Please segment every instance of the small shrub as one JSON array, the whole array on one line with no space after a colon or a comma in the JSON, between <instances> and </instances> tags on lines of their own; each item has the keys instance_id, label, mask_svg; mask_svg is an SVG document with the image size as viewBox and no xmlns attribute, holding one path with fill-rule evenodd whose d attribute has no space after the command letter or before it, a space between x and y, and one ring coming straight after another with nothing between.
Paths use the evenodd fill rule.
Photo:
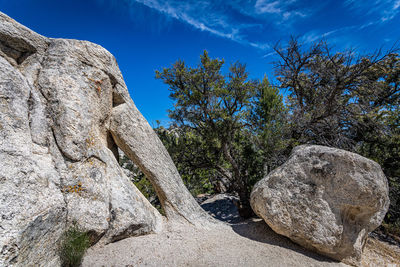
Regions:
<instances>
[{"instance_id":1,"label":"small shrub","mask_svg":"<svg viewBox=\"0 0 400 267\"><path fill-rule=\"evenodd\" d=\"M61 266L66 267L75 267L80 266L83 256L87 249L90 245L90 241L87 232L84 232L79 229L75 223L64 234L61 241L60 252Z\"/></svg>"},{"instance_id":2,"label":"small shrub","mask_svg":"<svg viewBox=\"0 0 400 267\"><path fill-rule=\"evenodd\" d=\"M382 223L382 225L384 233L391 235L396 236L398 241L400 241L400 219L398 219L398 220L392 223Z\"/></svg>"}]
</instances>

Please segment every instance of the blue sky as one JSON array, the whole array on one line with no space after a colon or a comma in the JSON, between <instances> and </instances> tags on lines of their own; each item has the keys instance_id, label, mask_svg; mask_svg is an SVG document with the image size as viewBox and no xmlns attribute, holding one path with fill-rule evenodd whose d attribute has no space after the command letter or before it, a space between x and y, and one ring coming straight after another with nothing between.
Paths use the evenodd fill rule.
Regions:
<instances>
[{"instance_id":1,"label":"blue sky","mask_svg":"<svg viewBox=\"0 0 400 267\"><path fill-rule=\"evenodd\" d=\"M182 59L191 65L197 64L201 53L204 49L208 50L211 57L224 58L228 64L238 60L246 64L251 77L260 79L265 75L272 78L273 74L272 62L277 60L272 48L279 41L285 43L291 35L299 37L306 45L323 37L338 50L353 47L366 54L381 47L389 48L400 39L400 0L346 0L342 1L258 0L233 0L229 1L215 0L71 0L0 0L0 10L26 26L45 36L57 38L67 38L88 40L100 44L115 55L132 97L139 109L154 127L156 120L160 120L164 125L168 125L167 109L172 106L167 87L160 81L154 79L154 70L169 66L178 59Z\"/></svg>"}]
</instances>

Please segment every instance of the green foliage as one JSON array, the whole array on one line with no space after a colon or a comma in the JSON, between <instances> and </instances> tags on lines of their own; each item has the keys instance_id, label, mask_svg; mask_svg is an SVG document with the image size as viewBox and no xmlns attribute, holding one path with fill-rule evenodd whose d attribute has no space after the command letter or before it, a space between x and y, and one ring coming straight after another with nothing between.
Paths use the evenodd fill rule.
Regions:
<instances>
[{"instance_id":1,"label":"green foliage","mask_svg":"<svg viewBox=\"0 0 400 267\"><path fill-rule=\"evenodd\" d=\"M271 85L266 77L261 80L250 80L245 65L237 62L231 65L227 74L221 72L225 60L211 59L206 51L200 57L200 63L195 67L187 66L184 61L178 61L170 67L156 72L156 77L168 85L174 106L168 113L175 124L168 129L158 126L155 130L169 152L190 192L194 195L201 193L230 192L239 195L241 211L249 209L249 193L256 182L270 171L285 162L293 147L306 143L319 144L354 151L379 163L388 179L391 203L383 228L393 233L400 224L400 57L392 51L383 54L379 51L370 55L360 55L354 50L335 52L324 42L317 42L306 49L293 38L287 47L275 49L281 60L276 63L276 77L279 87ZM134 182L154 204L155 192L136 167L130 169L137 174ZM284 103L279 90L287 92Z\"/></svg>"},{"instance_id":2,"label":"green foliage","mask_svg":"<svg viewBox=\"0 0 400 267\"><path fill-rule=\"evenodd\" d=\"M390 51L384 54L379 51L370 55L358 55L354 50L332 53L332 49L324 42L317 42L307 50L300 46L293 38L286 49L276 49L282 60L276 64L276 72L281 88L289 91L288 103L291 139L301 143L310 143L319 144L341 148L359 153L378 162L382 167L389 183L391 204L385 220L388 226L400 224L400 109L400 60L399 55Z\"/></svg>"},{"instance_id":3,"label":"green foliage","mask_svg":"<svg viewBox=\"0 0 400 267\"><path fill-rule=\"evenodd\" d=\"M317 42L308 49L304 49L294 38L287 49L275 48L282 60L276 64L276 73L281 89L289 91L288 104L290 115L292 137L302 143L313 143L352 150L358 142L363 141L365 130L375 126L377 121L370 121L369 113L383 109L386 102L396 98L396 87L385 86L388 82L389 77L394 75L387 73L381 65L385 65L385 60L391 57L391 53L382 55L378 52L371 55L360 56L353 50L333 53L331 48L324 42Z\"/></svg>"},{"instance_id":4,"label":"green foliage","mask_svg":"<svg viewBox=\"0 0 400 267\"><path fill-rule=\"evenodd\" d=\"M265 76L262 82L258 86L249 122L251 123L255 138L255 142L261 151L261 155L257 157L264 161L264 168L271 170L281 165L286 159L287 155L291 149L290 145L291 141L289 134L288 109L284 105L282 96L279 92L278 88L271 85Z\"/></svg>"},{"instance_id":5,"label":"green foliage","mask_svg":"<svg viewBox=\"0 0 400 267\"><path fill-rule=\"evenodd\" d=\"M374 160L382 166L384 172L388 179L389 187L390 207L385 219L386 224L386 228L390 232L399 234L400 230L394 231L400 224L400 109L398 103L395 107L382 110L372 114L370 114L371 120L378 121L380 125L365 132L365 141L360 144L356 151L361 154Z\"/></svg>"},{"instance_id":6,"label":"green foliage","mask_svg":"<svg viewBox=\"0 0 400 267\"><path fill-rule=\"evenodd\" d=\"M151 204L162 214L164 214L160 201L151 183L140 169L125 155L124 155L120 159L119 163L121 167L130 171L130 175L129 176L131 180L142 194L146 197Z\"/></svg>"},{"instance_id":7,"label":"green foliage","mask_svg":"<svg viewBox=\"0 0 400 267\"><path fill-rule=\"evenodd\" d=\"M171 127L170 129L166 129L163 127L157 127L155 130L161 140L171 156L182 178L184 183L194 197L195 196L205 193L209 194L214 192L214 186L217 182L214 171L204 167L204 161L208 158L204 154L206 150L201 140L194 132L187 129L185 131L177 127Z\"/></svg>"},{"instance_id":8,"label":"green foliage","mask_svg":"<svg viewBox=\"0 0 400 267\"><path fill-rule=\"evenodd\" d=\"M82 231L74 224L65 232L61 240L60 253L61 265L65 267L73 267L80 266L83 257L86 251L90 246L90 240L88 235L86 232Z\"/></svg>"},{"instance_id":9,"label":"green foliage","mask_svg":"<svg viewBox=\"0 0 400 267\"><path fill-rule=\"evenodd\" d=\"M393 235L397 236L398 238L400 235L400 220L398 220L391 223L387 223L383 222L382 225L383 230L386 234Z\"/></svg>"},{"instance_id":10,"label":"green foliage","mask_svg":"<svg viewBox=\"0 0 400 267\"><path fill-rule=\"evenodd\" d=\"M246 217L251 214L249 199L251 187L254 182L262 177L263 169L262 158L254 157L255 153L263 155L255 142L258 137L254 137L252 133L263 134L267 139L269 132L254 130L258 125L252 125L251 117L261 125L272 123L279 128L280 122L275 123L275 119L280 115L272 115L275 111L280 114L283 110L282 98L278 96L278 91L270 88L267 80L261 82L249 79L245 65L238 62L231 65L227 74L223 75L221 69L225 61L217 59L211 59L206 51L200 57L200 64L194 68L186 66L183 61L178 61L171 67L156 72L156 77L168 85L171 92L170 96L174 101L174 109L169 111L169 115L180 130L179 136L176 140L176 144L189 152L183 153L169 149L176 161L178 165L184 162L180 169L184 172L190 170L188 180L204 173L194 173L200 169L206 174L210 183L216 185L215 180L229 191L235 192L239 195L240 201L239 212ZM257 97L264 100L263 107L259 107L259 113L251 111L258 105ZM271 147L267 145L267 142L261 142L273 150L279 145L279 141ZM270 118L261 118L268 113ZM282 105L276 108L275 105Z\"/></svg>"}]
</instances>

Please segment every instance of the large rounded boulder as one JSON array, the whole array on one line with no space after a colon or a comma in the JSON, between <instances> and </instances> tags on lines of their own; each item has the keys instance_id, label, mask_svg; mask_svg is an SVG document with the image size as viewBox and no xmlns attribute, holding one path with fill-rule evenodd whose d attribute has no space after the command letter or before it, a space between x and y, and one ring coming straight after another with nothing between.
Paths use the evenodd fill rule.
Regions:
<instances>
[{"instance_id":1,"label":"large rounded boulder","mask_svg":"<svg viewBox=\"0 0 400 267\"><path fill-rule=\"evenodd\" d=\"M251 194L251 204L255 213L264 219L267 224L276 232L307 248L340 261L356 264L360 259L363 247L370 232L380 225L388 209L389 204L387 180L378 164L357 154L338 149L313 145L303 145L295 148L287 162L270 173L256 184Z\"/></svg>"}]
</instances>

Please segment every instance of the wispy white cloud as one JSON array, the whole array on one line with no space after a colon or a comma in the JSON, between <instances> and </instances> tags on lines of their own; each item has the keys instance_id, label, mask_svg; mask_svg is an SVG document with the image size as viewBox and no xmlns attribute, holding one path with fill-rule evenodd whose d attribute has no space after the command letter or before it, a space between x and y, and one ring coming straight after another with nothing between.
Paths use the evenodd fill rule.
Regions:
<instances>
[{"instance_id":1,"label":"wispy white cloud","mask_svg":"<svg viewBox=\"0 0 400 267\"><path fill-rule=\"evenodd\" d=\"M300 17L303 18L308 16L310 11L306 12L306 8L303 6L301 9L298 5L295 9L294 5L299 0L257 0L254 6L254 10L248 11L247 14L254 15L274 15L275 23L280 24L296 17Z\"/></svg>"},{"instance_id":2,"label":"wispy white cloud","mask_svg":"<svg viewBox=\"0 0 400 267\"><path fill-rule=\"evenodd\" d=\"M215 36L230 40L243 45L260 49L267 57L271 48L270 44L274 44L278 39L286 39L291 35L306 31L302 38L303 42L310 43L322 38L333 37L351 33L355 30L364 30L368 28L382 25L395 18L400 10L400 0L343 0L342 5L337 5L338 12L359 13L358 24L348 25L341 20L335 28L334 24L338 18L333 16L328 3L335 0L326 1L314 0L305 2L297 0L184 0L96 0L100 1L108 1L129 3L129 7L133 13L141 11L138 5L142 5L165 15L166 18L172 18L180 21L200 31L207 32ZM318 23L323 12L326 12L328 23Z\"/></svg>"},{"instance_id":3,"label":"wispy white cloud","mask_svg":"<svg viewBox=\"0 0 400 267\"><path fill-rule=\"evenodd\" d=\"M352 30L361 29L359 28L365 26L363 25L354 25L350 26L347 26L328 31L321 33L320 33L316 31L312 31L305 34L300 38L300 41L305 44L310 43L312 43L319 40L328 38L329 37L338 34L342 34L348 32Z\"/></svg>"},{"instance_id":4,"label":"wispy white cloud","mask_svg":"<svg viewBox=\"0 0 400 267\"><path fill-rule=\"evenodd\" d=\"M257 0L254 7L256 12L259 13L274 13L278 14L282 13L282 9L280 7L282 3L279 1L275 1L271 2L267 0Z\"/></svg>"},{"instance_id":5,"label":"wispy white cloud","mask_svg":"<svg viewBox=\"0 0 400 267\"><path fill-rule=\"evenodd\" d=\"M190 25L199 30L207 32L223 38L226 38L238 43L255 47L261 49L265 49L269 47L267 43L251 41L244 37L241 33L242 29L254 27L254 24L244 24L232 23L227 15L212 9L212 1L198 0L200 1L189 1L169 0L165 1L155 0L132 0L136 2L144 5Z\"/></svg>"},{"instance_id":6,"label":"wispy white cloud","mask_svg":"<svg viewBox=\"0 0 400 267\"><path fill-rule=\"evenodd\" d=\"M316 30L312 30L312 31L306 33L299 38L300 43L304 45L310 44L320 40L328 39L330 37L345 35L355 30L361 30L367 27L380 23L379 19L378 21L374 21L365 23L360 25L355 25L347 26L339 28L324 32L320 32ZM277 54L275 51L271 50L271 51L267 53L262 57L266 58ZM384 41L387 42L391 41L391 39L385 38ZM335 42L332 38L329 42L333 43Z\"/></svg>"},{"instance_id":7,"label":"wispy white cloud","mask_svg":"<svg viewBox=\"0 0 400 267\"><path fill-rule=\"evenodd\" d=\"M179 20L188 24L199 30L204 31L223 38L229 39L235 42L264 50L271 47L260 35L255 38L247 33L249 29L259 26L260 31L264 31L267 24L271 28L283 27L288 28L291 23L295 21L295 18L303 18L307 16L306 8L296 8L293 6L298 0L233 0L229 1L215 0L189 0L185 1L175 0L125 0L139 3L164 14L172 18ZM244 17L258 22L241 21L233 18L229 12L226 12L229 8Z\"/></svg>"},{"instance_id":8,"label":"wispy white cloud","mask_svg":"<svg viewBox=\"0 0 400 267\"><path fill-rule=\"evenodd\" d=\"M373 15L375 14L379 16L379 22L386 22L391 20L397 16L400 10L400 0L365 0L361 1L355 0L347 0L346 0L343 5L357 12L363 13L369 15Z\"/></svg>"},{"instance_id":9,"label":"wispy white cloud","mask_svg":"<svg viewBox=\"0 0 400 267\"><path fill-rule=\"evenodd\" d=\"M383 11L383 16L381 17L381 21L383 22L391 20L397 15L398 15L400 7L400 0L398 0L393 3L391 8L387 8L389 9Z\"/></svg>"},{"instance_id":10,"label":"wispy white cloud","mask_svg":"<svg viewBox=\"0 0 400 267\"><path fill-rule=\"evenodd\" d=\"M262 56L264 58L268 58L268 57L276 55L278 53L276 51L272 51Z\"/></svg>"},{"instance_id":11,"label":"wispy white cloud","mask_svg":"<svg viewBox=\"0 0 400 267\"><path fill-rule=\"evenodd\" d=\"M325 38L333 34L343 30L345 30L349 27L344 27L346 28L338 29L322 33L318 33L317 31L312 31L305 34L299 38L300 43L303 44L309 44ZM271 57L272 56L277 55L277 52L274 50L272 50L264 55L263 54L263 58ZM287 48L283 47L282 49L284 50Z\"/></svg>"}]
</instances>

